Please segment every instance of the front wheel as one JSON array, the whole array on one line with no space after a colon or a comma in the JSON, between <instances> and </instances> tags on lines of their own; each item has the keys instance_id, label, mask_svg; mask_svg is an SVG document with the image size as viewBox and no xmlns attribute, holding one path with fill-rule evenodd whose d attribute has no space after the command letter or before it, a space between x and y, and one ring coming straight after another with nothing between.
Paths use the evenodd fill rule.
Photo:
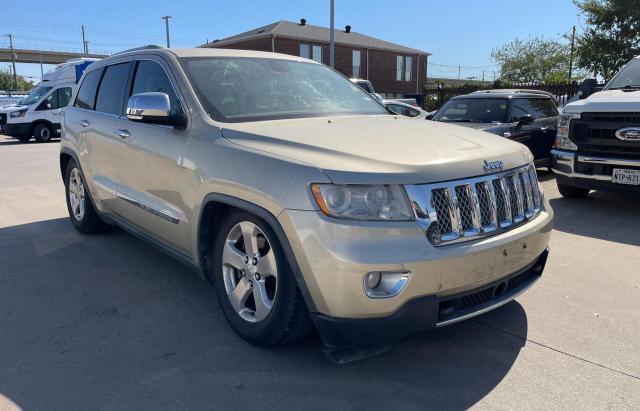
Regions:
<instances>
[{"instance_id":1,"label":"front wheel","mask_svg":"<svg viewBox=\"0 0 640 411\"><path fill-rule=\"evenodd\" d=\"M234 330L243 338L253 344L260 346L282 345L305 336L310 330L310 318L293 274L285 257L281 246L274 232L268 224L251 214L243 212L233 212L226 217L219 230L213 249L212 257L213 269L212 275L219 303L226 318Z\"/></svg>"},{"instance_id":2,"label":"front wheel","mask_svg":"<svg viewBox=\"0 0 640 411\"><path fill-rule=\"evenodd\" d=\"M563 197L568 198L582 198L586 197L589 193L591 189L577 187L563 184L557 181L557 186L560 193Z\"/></svg>"},{"instance_id":3,"label":"front wheel","mask_svg":"<svg viewBox=\"0 0 640 411\"><path fill-rule=\"evenodd\" d=\"M50 141L53 135L53 131L52 131L51 127L46 124L38 124L34 129L34 134L36 141L41 143Z\"/></svg>"}]
</instances>

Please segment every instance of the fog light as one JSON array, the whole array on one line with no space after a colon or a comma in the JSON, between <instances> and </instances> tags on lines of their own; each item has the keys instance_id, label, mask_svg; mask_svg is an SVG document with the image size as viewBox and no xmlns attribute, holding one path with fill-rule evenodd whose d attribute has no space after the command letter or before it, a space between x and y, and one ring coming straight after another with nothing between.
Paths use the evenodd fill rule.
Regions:
<instances>
[{"instance_id":1,"label":"fog light","mask_svg":"<svg viewBox=\"0 0 640 411\"><path fill-rule=\"evenodd\" d=\"M364 277L364 287L366 295L371 298L390 298L400 294L406 286L409 280L410 274L409 272L369 272Z\"/></svg>"},{"instance_id":2,"label":"fog light","mask_svg":"<svg viewBox=\"0 0 640 411\"><path fill-rule=\"evenodd\" d=\"M382 276L380 272L372 272L367 274L365 279L366 287L369 289L374 289L378 287L380 285Z\"/></svg>"}]
</instances>

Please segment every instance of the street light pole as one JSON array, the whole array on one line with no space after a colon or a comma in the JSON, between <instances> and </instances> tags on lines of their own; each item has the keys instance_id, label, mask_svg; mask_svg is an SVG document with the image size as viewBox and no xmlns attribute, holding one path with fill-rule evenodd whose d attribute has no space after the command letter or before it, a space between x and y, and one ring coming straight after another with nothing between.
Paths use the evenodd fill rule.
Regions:
<instances>
[{"instance_id":1,"label":"street light pole","mask_svg":"<svg viewBox=\"0 0 640 411\"><path fill-rule=\"evenodd\" d=\"M333 69L334 65L335 52L334 45L334 0L330 0L330 55L330 65Z\"/></svg>"},{"instance_id":2,"label":"street light pole","mask_svg":"<svg viewBox=\"0 0 640 411\"><path fill-rule=\"evenodd\" d=\"M162 17L165 21L166 40L166 47L169 48L170 48L170 44L169 27L169 19L172 17L167 15Z\"/></svg>"},{"instance_id":3,"label":"street light pole","mask_svg":"<svg viewBox=\"0 0 640 411\"><path fill-rule=\"evenodd\" d=\"M15 57L16 57L14 53L12 39L12 34L8 34L10 46L10 50L12 63L13 72L14 90L18 89L17 77L15 61Z\"/></svg>"}]
</instances>

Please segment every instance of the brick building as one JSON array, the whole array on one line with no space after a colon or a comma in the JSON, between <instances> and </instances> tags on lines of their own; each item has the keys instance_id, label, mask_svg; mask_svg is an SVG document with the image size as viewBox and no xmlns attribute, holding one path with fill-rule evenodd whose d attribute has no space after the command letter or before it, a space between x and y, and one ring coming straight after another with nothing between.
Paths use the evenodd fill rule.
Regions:
<instances>
[{"instance_id":1,"label":"brick building","mask_svg":"<svg viewBox=\"0 0 640 411\"><path fill-rule=\"evenodd\" d=\"M427 60L431 53L399 45L351 31L351 26L346 26L344 30L334 30L335 48L335 69L351 78L361 78L370 80L377 92L390 95L422 93L427 73ZM329 65L329 28L307 24L303 18L299 23L284 21L280 21L226 38L208 43L199 47L227 48L277 52L309 58Z\"/></svg>"}]
</instances>

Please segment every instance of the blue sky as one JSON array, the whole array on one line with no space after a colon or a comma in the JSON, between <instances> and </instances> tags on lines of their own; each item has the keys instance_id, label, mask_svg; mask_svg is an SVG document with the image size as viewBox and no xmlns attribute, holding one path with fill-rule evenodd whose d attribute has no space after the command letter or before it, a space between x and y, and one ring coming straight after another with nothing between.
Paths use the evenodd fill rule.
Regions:
<instances>
[{"instance_id":1,"label":"blue sky","mask_svg":"<svg viewBox=\"0 0 640 411\"><path fill-rule=\"evenodd\" d=\"M90 50L104 50L113 52L145 44L164 44L164 28L163 15L172 15L171 28L172 46L186 47L199 45L206 41L221 38L282 19L296 21L303 17L311 24L329 26L329 0L262 0L226 1L184 0L122 1L32 0L27 3L16 1L3 1L0 34L13 33L15 45L37 45L42 47L82 49L80 25L85 25ZM457 77L457 64L463 65L462 77L481 76L484 69L486 78L492 78L495 68L490 56L491 50L517 37L522 38L541 35L554 39L569 31L574 23L581 32L578 11L571 0L502 0L480 1L464 0L439 2L431 0L407 0L395 2L379 0L336 0L336 28L352 25L353 30L379 38L433 53L429 69L432 74L447 77ZM18 73L39 79L41 68L37 65L18 65ZM6 44L9 40L3 36L0 40L0 45ZM0 69L6 69L8 64L0 62Z\"/></svg>"}]
</instances>

